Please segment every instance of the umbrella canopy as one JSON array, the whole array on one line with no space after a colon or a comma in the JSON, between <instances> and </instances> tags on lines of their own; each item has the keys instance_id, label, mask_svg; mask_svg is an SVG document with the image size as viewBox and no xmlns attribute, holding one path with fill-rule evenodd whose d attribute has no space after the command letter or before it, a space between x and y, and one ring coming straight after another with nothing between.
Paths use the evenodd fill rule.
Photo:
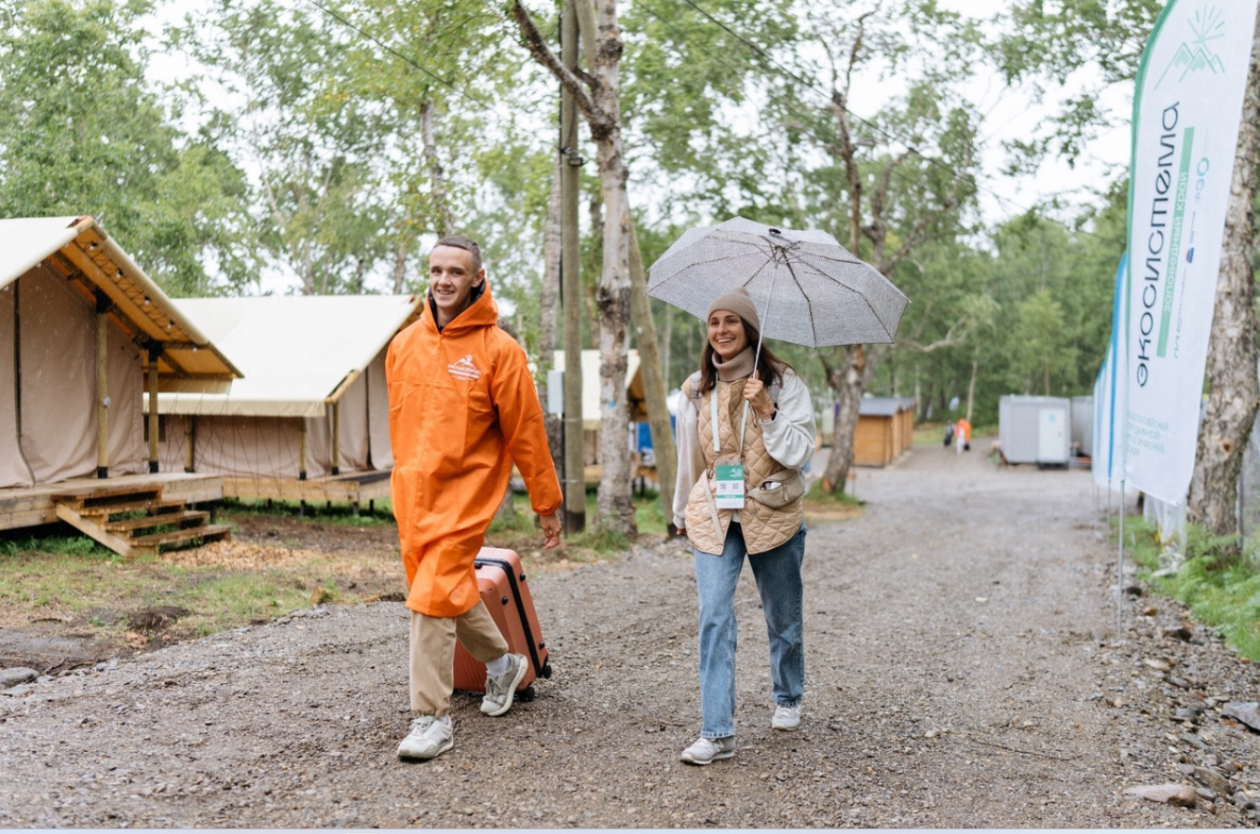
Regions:
<instances>
[{"instance_id":1,"label":"umbrella canopy","mask_svg":"<svg viewBox=\"0 0 1260 834\"><path fill-rule=\"evenodd\" d=\"M689 229L650 267L648 294L704 319L713 300L738 287L746 288L760 311L763 336L810 347L892 342L908 299L882 274L849 252L825 231L775 228L738 217L715 226Z\"/></svg>"}]
</instances>

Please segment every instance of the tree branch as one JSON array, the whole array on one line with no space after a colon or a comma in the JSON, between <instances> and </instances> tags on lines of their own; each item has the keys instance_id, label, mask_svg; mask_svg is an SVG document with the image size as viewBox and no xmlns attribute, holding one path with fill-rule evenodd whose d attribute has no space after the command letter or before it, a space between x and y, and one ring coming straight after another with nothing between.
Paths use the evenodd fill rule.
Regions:
<instances>
[{"instance_id":1,"label":"tree branch","mask_svg":"<svg viewBox=\"0 0 1260 834\"><path fill-rule=\"evenodd\" d=\"M595 78L578 68L570 69L563 64L547 44L531 15L518 0L514 0L510 9L525 39L525 45L537 62L549 70L552 74L573 97L577 106L591 123L604 124L608 118L595 104L588 88L594 86Z\"/></svg>"}]
</instances>

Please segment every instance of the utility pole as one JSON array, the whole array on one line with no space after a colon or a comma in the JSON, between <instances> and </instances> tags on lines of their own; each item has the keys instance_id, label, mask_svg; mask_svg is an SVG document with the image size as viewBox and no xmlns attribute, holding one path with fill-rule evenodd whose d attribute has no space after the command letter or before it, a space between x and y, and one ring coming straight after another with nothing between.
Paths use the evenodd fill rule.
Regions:
<instances>
[{"instance_id":1,"label":"utility pole","mask_svg":"<svg viewBox=\"0 0 1260 834\"><path fill-rule=\"evenodd\" d=\"M562 85L561 116L561 294L564 322L565 365L564 372L564 530L567 535L585 530L585 452L582 401L583 387L581 325L582 304L578 215L579 167L582 161L577 148L577 108L573 97ZM561 23L561 59L565 66L573 69L577 68L579 35L575 0L569 0L563 9Z\"/></svg>"}]
</instances>

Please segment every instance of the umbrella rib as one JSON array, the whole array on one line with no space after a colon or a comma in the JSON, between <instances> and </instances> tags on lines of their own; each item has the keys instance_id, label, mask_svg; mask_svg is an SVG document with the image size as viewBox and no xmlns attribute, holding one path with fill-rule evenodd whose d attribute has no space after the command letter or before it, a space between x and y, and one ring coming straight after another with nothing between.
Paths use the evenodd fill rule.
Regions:
<instances>
[{"instance_id":1,"label":"umbrella rib","mask_svg":"<svg viewBox=\"0 0 1260 834\"><path fill-rule=\"evenodd\" d=\"M818 344L818 334L812 305L807 303L805 306L808 316L811 336L814 343ZM808 298L808 297L797 276L792 259L787 259L785 263L793 282L803 297ZM809 266L803 262L799 262L804 266Z\"/></svg>"},{"instance_id":2,"label":"umbrella rib","mask_svg":"<svg viewBox=\"0 0 1260 834\"><path fill-rule=\"evenodd\" d=\"M798 261L799 265L808 268L820 277L826 278L830 281L850 292L866 302L868 308L885 333L887 335L893 335L888 332L888 325L885 324L879 315L866 297L843 281L838 276L830 275L807 261ZM810 309L810 326L814 325L814 311ZM871 271L879 275L878 271L868 264L866 266L871 267ZM794 270L793 275L793 280L796 280L796 274ZM849 263L849 261L838 261L841 263ZM858 263L866 263L863 260ZM800 286L799 280L796 286ZM815 339L818 334L814 333ZM804 287L801 291L804 292Z\"/></svg>"},{"instance_id":3,"label":"umbrella rib","mask_svg":"<svg viewBox=\"0 0 1260 834\"><path fill-rule=\"evenodd\" d=\"M869 267L874 270L870 265L858 258L854 257L846 258L834 257L818 252L803 252L798 256L798 260L804 262L806 258L816 259L833 263L860 265L864 265Z\"/></svg>"},{"instance_id":4,"label":"umbrella rib","mask_svg":"<svg viewBox=\"0 0 1260 834\"><path fill-rule=\"evenodd\" d=\"M684 268L679 270L663 280L669 280L679 274L684 270L689 270L698 267L721 263L747 257L747 253L736 253L705 260L697 260L688 262Z\"/></svg>"}]
</instances>

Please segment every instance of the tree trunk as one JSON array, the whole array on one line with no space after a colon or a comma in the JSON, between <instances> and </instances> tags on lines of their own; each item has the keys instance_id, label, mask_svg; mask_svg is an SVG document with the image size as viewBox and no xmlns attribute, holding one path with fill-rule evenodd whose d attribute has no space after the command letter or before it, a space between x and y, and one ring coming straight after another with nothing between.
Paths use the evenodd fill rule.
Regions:
<instances>
[{"instance_id":1,"label":"tree trunk","mask_svg":"<svg viewBox=\"0 0 1260 834\"><path fill-rule=\"evenodd\" d=\"M1254 212L1260 149L1260 18L1258 21L1244 102L1223 243L1223 260L1219 276L1207 362L1210 391L1198 438L1197 454L1187 505L1187 519L1200 523L1212 536L1238 535L1237 490L1243 459L1260 401L1260 383L1257 379L1256 316L1254 308L1254 278L1252 259L1256 243ZM1239 553L1237 542L1230 549Z\"/></svg>"},{"instance_id":2,"label":"tree trunk","mask_svg":"<svg viewBox=\"0 0 1260 834\"><path fill-rule=\"evenodd\" d=\"M547 406L551 395L548 372L553 368L556 347L557 317L561 261L561 159L557 158L548 205L548 210L543 243L544 263L540 302L539 345L539 363L542 373L540 388L544 410L544 420L550 452L558 474L564 472L562 421L560 415L553 414Z\"/></svg>"},{"instance_id":3,"label":"tree trunk","mask_svg":"<svg viewBox=\"0 0 1260 834\"><path fill-rule=\"evenodd\" d=\"M517 0L509 7L534 58L552 72L571 93L586 119L597 148L598 171L604 208L602 272L595 296L599 323L601 425L599 457L601 476L598 497L599 527L614 533L626 534L635 531L631 493L629 428L628 411L624 408L631 287L629 271L630 225L626 187L628 174L623 153L620 119L618 66L623 50L616 10L616 0L599 0L597 10L590 0L573 0L589 69L585 74L564 67L546 43L528 11Z\"/></svg>"},{"instance_id":4,"label":"tree trunk","mask_svg":"<svg viewBox=\"0 0 1260 834\"><path fill-rule=\"evenodd\" d=\"M667 391L663 367L658 350L658 341L647 292L647 281L635 229L632 223L630 230L631 313L636 334L655 461L655 466L662 509L670 535L676 532L672 519L677 460L676 450L666 400Z\"/></svg>"},{"instance_id":5,"label":"tree trunk","mask_svg":"<svg viewBox=\"0 0 1260 834\"><path fill-rule=\"evenodd\" d=\"M402 295L406 277L406 266L409 244L409 238L400 234L395 250L395 257L392 278L393 294Z\"/></svg>"},{"instance_id":6,"label":"tree trunk","mask_svg":"<svg viewBox=\"0 0 1260 834\"><path fill-rule=\"evenodd\" d=\"M629 271L630 221L626 186L628 175L624 160L619 109L619 63L623 49L617 17L617 0L598 0L596 21L587 0L575 0L582 37L594 36L594 47L586 55L593 82L591 101L604 118L589 125L595 142L604 211L602 272L596 295L599 317L601 420L599 457L601 476L597 499L599 526L613 533L628 534L635 532L634 513L631 490L629 423L625 399L631 284Z\"/></svg>"},{"instance_id":7,"label":"tree trunk","mask_svg":"<svg viewBox=\"0 0 1260 834\"><path fill-rule=\"evenodd\" d=\"M587 206L590 225L590 234L593 240L601 241L600 247L602 256L602 243L604 236L604 208L601 192L595 192L590 195ZM591 322L599 322L598 287L598 282L589 282L583 286L586 292L585 299L588 311L587 320ZM592 326L587 330L591 349L599 349L599 335L596 327Z\"/></svg>"},{"instance_id":8,"label":"tree trunk","mask_svg":"<svg viewBox=\"0 0 1260 834\"><path fill-rule=\"evenodd\" d=\"M431 195L437 222L434 230L439 238L451 233L454 225L445 184L444 172L438 159L436 142L434 136L434 118L432 101L425 101L420 108L422 136L425 160L429 170Z\"/></svg>"},{"instance_id":9,"label":"tree trunk","mask_svg":"<svg viewBox=\"0 0 1260 834\"><path fill-rule=\"evenodd\" d=\"M973 360L968 388L966 413L966 419L969 425L973 419L974 397L975 389L979 366L979 358L978 352L973 356Z\"/></svg>"},{"instance_id":10,"label":"tree trunk","mask_svg":"<svg viewBox=\"0 0 1260 834\"><path fill-rule=\"evenodd\" d=\"M661 347L661 365L663 370L667 395L671 387L671 350L674 318L673 314L675 308L671 305L665 304L663 312L664 323L662 337L660 341Z\"/></svg>"},{"instance_id":11,"label":"tree trunk","mask_svg":"<svg viewBox=\"0 0 1260 834\"><path fill-rule=\"evenodd\" d=\"M838 407L835 421L832 447L822 481L824 491L842 493L846 490L848 475L854 460L854 438L865 381L866 361L864 348L860 345L845 346L843 365L834 369L824 360L829 384L837 394Z\"/></svg>"}]
</instances>

